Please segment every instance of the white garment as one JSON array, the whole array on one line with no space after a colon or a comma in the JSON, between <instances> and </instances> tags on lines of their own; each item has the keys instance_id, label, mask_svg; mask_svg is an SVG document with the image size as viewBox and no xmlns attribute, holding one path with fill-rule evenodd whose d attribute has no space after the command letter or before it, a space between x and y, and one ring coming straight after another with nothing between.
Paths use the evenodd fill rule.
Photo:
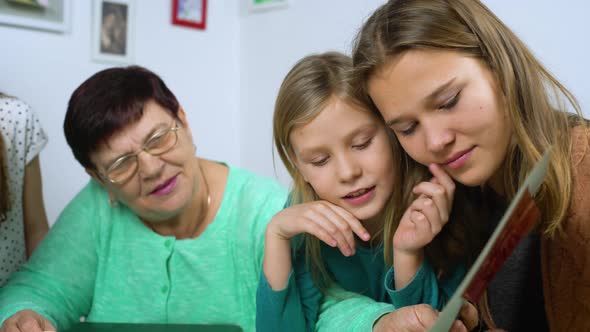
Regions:
<instances>
[{"instance_id":1,"label":"white garment","mask_svg":"<svg viewBox=\"0 0 590 332\"><path fill-rule=\"evenodd\" d=\"M47 143L47 137L37 117L27 104L14 97L0 96L0 132L4 141L8 174L8 186L10 193L11 208L6 215L6 219L0 222L0 287L5 284L10 275L20 267L26 260L26 253L23 212L23 201L22 203L25 169L26 165L33 160Z\"/></svg>"}]
</instances>

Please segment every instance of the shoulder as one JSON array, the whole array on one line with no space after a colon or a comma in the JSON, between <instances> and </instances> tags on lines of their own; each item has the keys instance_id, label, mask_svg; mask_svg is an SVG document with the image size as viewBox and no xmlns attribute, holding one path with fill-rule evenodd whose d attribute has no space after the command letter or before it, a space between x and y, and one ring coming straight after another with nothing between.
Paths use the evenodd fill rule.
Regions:
<instances>
[{"instance_id":1,"label":"shoulder","mask_svg":"<svg viewBox=\"0 0 590 332\"><path fill-rule=\"evenodd\" d=\"M590 129L582 126L572 128L572 147L571 154L573 186L572 199L570 207L570 215L577 218L581 218L590 222L590 214L587 213L590 202L590 197L588 194L590 191ZM586 231L590 232L590 228Z\"/></svg>"},{"instance_id":2,"label":"shoulder","mask_svg":"<svg viewBox=\"0 0 590 332\"><path fill-rule=\"evenodd\" d=\"M253 227L258 228L259 226L262 233L266 225L275 214L283 208L288 194L286 188L282 187L278 182L270 178L259 175L247 170L231 166L229 166L229 175L224 198L225 203L224 206L231 207L231 215L238 215L240 220L253 220Z\"/></svg>"},{"instance_id":3,"label":"shoulder","mask_svg":"<svg viewBox=\"0 0 590 332\"><path fill-rule=\"evenodd\" d=\"M590 130L582 126L572 128L571 144L572 180L572 194L568 213L563 223L563 233L559 236L549 238L544 241L545 254L543 254L546 268L543 272L546 303L551 303L548 313L553 330L580 330L571 327L583 322L576 317L587 317L590 312L590 262L588 258L590 247L590 191ZM578 299L581 305L571 306L572 298ZM565 312L560 308L569 308Z\"/></svg>"},{"instance_id":4,"label":"shoulder","mask_svg":"<svg viewBox=\"0 0 590 332\"><path fill-rule=\"evenodd\" d=\"M99 224L98 220L103 227L113 223L113 219L120 214L117 211L125 208L120 205L116 207L112 207L109 202L109 196L99 183L91 179L74 197L66 206L61 213L57 221L66 223L73 222L78 225L83 224Z\"/></svg>"},{"instance_id":5,"label":"shoulder","mask_svg":"<svg viewBox=\"0 0 590 332\"><path fill-rule=\"evenodd\" d=\"M571 151L572 165L574 170L580 167L580 164L586 164L590 163L588 154L590 153L590 128L583 126L577 126L572 128L571 135L572 153Z\"/></svg>"},{"instance_id":6,"label":"shoulder","mask_svg":"<svg viewBox=\"0 0 590 332\"><path fill-rule=\"evenodd\" d=\"M108 206L108 195L104 189L94 180L91 179L74 197L67 205L62 214L67 213L76 213L80 212L87 213L84 211L94 211L98 212Z\"/></svg>"},{"instance_id":7,"label":"shoulder","mask_svg":"<svg viewBox=\"0 0 590 332\"><path fill-rule=\"evenodd\" d=\"M28 119L32 118L36 119L36 116L31 107L25 102L15 97L5 97L0 97L0 114L4 120L18 121L21 122L26 123Z\"/></svg>"},{"instance_id":8,"label":"shoulder","mask_svg":"<svg viewBox=\"0 0 590 332\"><path fill-rule=\"evenodd\" d=\"M37 116L27 103L17 98L11 97L0 97L0 128L6 140L6 144L15 147L13 153L24 159L27 164L40 152L48 141L47 136L41 125Z\"/></svg>"},{"instance_id":9,"label":"shoulder","mask_svg":"<svg viewBox=\"0 0 590 332\"><path fill-rule=\"evenodd\" d=\"M270 196L280 198L283 205L286 200L287 196L287 190L275 180L269 177L259 175L251 171L237 167L227 165L229 168L228 189L239 191L242 195L241 196L252 198L262 198Z\"/></svg>"}]
</instances>

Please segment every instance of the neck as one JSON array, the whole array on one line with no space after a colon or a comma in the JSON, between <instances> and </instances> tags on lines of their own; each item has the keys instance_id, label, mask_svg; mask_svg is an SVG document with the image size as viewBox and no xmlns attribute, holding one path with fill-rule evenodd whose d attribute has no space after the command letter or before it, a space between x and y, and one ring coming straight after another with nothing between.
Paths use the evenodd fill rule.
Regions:
<instances>
[{"instance_id":1,"label":"neck","mask_svg":"<svg viewBox=\"0 0 590 332\"><path fill-rule=\"evenodd\" d=\"M194 170L199 170L198 175L195 180L195 187L199 189L194 195L195 198L192 201L180 214L166 221L156 224L146 224L157 233L163 236L173 236L178 239L195 238L202 234L206 227L211 223L212 219L210 211L211 201L211 193L207 179L207 175L200 164L205 162L195 158L195 162Z\"/></svg>"},{"instance_id":2,"label":"neck","mask_svg":"<svg viewBox=\"0 0 590 332\"><path fill-rule=\"evenodd\" d=\"M501 166L501 168L487 181L487 185L497 194L503 197L506 193L506 189L504 183L504 173Z\"/></svg>"},{"instance_id":3,"label":"neck","mask_svg":"<svg viewBox=\"0 0 590 332\"><path fill-rule=\"evenodd\" d=\"M363 226L368 231L371 236L370 240L366 242L359 240L361 246L366 247L370 247L374 245L380 244L382 241L379 239L375 239L376 234L379 230L383 230L384 220L383 221L384 215L384 210L375 216L371 218L363 220L361 222ZM381 234L382 239L383 234Z\"/></svg>"}]
</instances>

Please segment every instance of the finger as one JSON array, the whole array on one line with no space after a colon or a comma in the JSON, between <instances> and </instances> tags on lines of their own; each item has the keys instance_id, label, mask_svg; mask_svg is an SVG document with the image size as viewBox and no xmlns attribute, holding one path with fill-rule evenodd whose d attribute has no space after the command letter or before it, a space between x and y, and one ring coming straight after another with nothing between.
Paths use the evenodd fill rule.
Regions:
<instances>
[{"instance_id":1,"label":"finger","mask_svg":"<svg viewBox=\"0 0 590 332\"><path fill-rule=\"evenodd\" d=\"M316 237L328 245L332 247L337 247L338 243L336 239L331 236L328 231L327 231L322 227L318 224L310 220L307 221L303 227L303 231Z\"/></svg>"},{"instance_id":2,"label":"finger","mask_svg":"<svg viewBox=\"0 0 590 332\"><path fill-rule=\"evenodd\" d=\"M353 227L349 224L354 222L353 221L349 221L342 217L340 213L336 212L336 206L330 203L323 205L320 211L324 216L328 222L332 223L338 230L341 234L341 237L345 239L351 251L350 254L354 254L356 244L355 241ZM358 220L354 220L359 224Z\"/></svg>"},{"instance_id":3,"label":"finger","mask_svg":"<svg viewBox=\"0 0 590 332\"><path fill-rule=\"evenodd\" d=\"M432 173L437 182L445 188L445 191L448 196L449 202L452 203L456 186L455 183L448 173L445 172L439 165L435 164L431 164L429 167L430 172Z\"/></svg>"},{"instance_id":4,"label":"finger","mask_svg":"<svg viewBox=\"0 0 590 332\"><path fill-rule=\"evenodd\" d=\"M448 222L450 210L452 202L448 198L446 190L442 185L429 182L423 182L413 188L414 193L420 194L422 196L427 196L433 200L437 208L437 212L439 213L441 221L444 223Z\"/></svg>"},{"instance_id":5,"label":"finger","mask_svg":"<svg viewBox=\"0 0 590 332\"><path fill-rule=\"evenodd\" d=\"M40 325L43 331L46 332L56 332L57 330L53 325L53 324L46 319L42 317L38 317L40 318Z\"/></svg>"},{"instance_id":6,"label":"finger","mask_svg":"<svg viewBox=\"0 0 590 332\"><path fill-rule=\"evenodd\" d=\"M16 323L18 330L18 331L29 332L43 332L37 320L29 315L28 315L21 317Z\"/></svg>"},{"instance_id":7,"label":"finger","mask_svg":"<svg viewBox=\"0 0 590 332\"><path fill-rule=\"evenodd\" d=\"M341 207L337 206L333 204L330 204L330 207L337 213L346 221L353 231L358 237L364 241L367 241L371 238L369 233L359 220L346 210Z\"/></svg>"},{"instance_id":8,"label":"finger","mask_svg":"<svg viewBox=\"0 0 590 332\"><path fill-rule=\"evenodd\" d=\"M467 302L462 308L460 312L459 317L466 327L468 331L470 331L474 329L478 326L479 322L479 319L477 310L475 306L471 303Z\"/></svg>"},{"instance_id":9,"label":"finger","mask_svg":"<svg viewBox=\"0 0 590 332\"><path fill-rule=\"evenodd\" d=\"M437 235L439 233L446 222L446 220L442 219L441 214L438 208L432 199L428 198L424 198L420 200L421 207L420 211L426 218L430 226L430 229L433 236Z\"/></svg>"},{"instance_id":10,"label":"finger","mask_svg":"<svg viewBox=\"0 0 590 332\"><path fill-rule=\"evenodd\" d=\"M439 194L443 194L446 189L445 187L440 184L436 184L429 181L424 181L416 185L413 189L413 193L419 195L424 195L430 197Z\"/></svg>"},{"instance_id":11,"label":"finger","mask_svg":"<svg viewBox=\"0 0 590 332\"><path fill-rule=\"evenodd\" d=\"M436 311L430 306L426 304L421 304L408 307L404 308L410 308L413 312L413 317L415 317L415 321L417 322L412 330L419 330L423 331L432 327L438 318L438 312ZM410 323L411 321L414 319L410 319Z\"/></svg>"},{"instance_id":12,"label":"finger","mask_svg":"<svg viewBox=\"0 0 590 332\"><path fill-rule=\"evenodd\" d=\"M425 244L429 243L432 238L431 228L430 224L427 219L422 212L414 210L410 214L410 220L414 223L415 227L414 238L415 242L421 246L424 246Z\"/></svg>"},{"instance_id":13,"label":"finger","mask_svg":"<svg viewBox=\"0 0 590 332\"><path fill-rule=\"evenodd\" d=\"M340 230L340 229L336 224L333 219L341 217L332 212L320 211L314 211L314 216L310 219L319 226L328 232L329 235L336 240L339 249L343 255L348 256L352 255L354 246L354 239L350 230L349 230L348 234ZM351 242L353 243L351 247ZM328 214L329 216L324 215Z\"/></svg>"},{"instance_id":14,"label":"finger","mask_svg":"<svg viewBox=\"0 0 590 332\"><path fill-rule=\"evenodd\" d=\"M0 328L0 331L3 332L20 332L15 322L9 322L8 320L4 322Z\"/></svg>"},{"instance_id":15,"label":"finger","mask_svg":"<svg viewBox=\"0 0 590 332\"><path fill-rule=\"evenodd\" d=\"M466 327L461 320L456 320L451 327L450 332L468 332L467 328Z\"/></svg>"}]
</instances>

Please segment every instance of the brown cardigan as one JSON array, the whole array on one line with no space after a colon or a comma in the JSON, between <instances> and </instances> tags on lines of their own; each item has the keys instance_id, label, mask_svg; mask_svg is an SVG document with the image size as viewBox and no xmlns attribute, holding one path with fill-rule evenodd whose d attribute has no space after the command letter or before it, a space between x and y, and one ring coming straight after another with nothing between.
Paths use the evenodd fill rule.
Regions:
<instances>
[{"instance_id":1,"label":"brown cardigan","mask_svg":"<svg viewBox=\"0 0 590 332\"><path fill-rule=\"evenodd\" d=\"M573 136L572 166L573 170L573 188L572 199L567 218L563 222L564 237L556 235L553 239L543 239L541 247L541 266L543 277L543 290L548 323L551 331L590 331L590 130L574 127Z\"/></svg>"}]
</instances>

